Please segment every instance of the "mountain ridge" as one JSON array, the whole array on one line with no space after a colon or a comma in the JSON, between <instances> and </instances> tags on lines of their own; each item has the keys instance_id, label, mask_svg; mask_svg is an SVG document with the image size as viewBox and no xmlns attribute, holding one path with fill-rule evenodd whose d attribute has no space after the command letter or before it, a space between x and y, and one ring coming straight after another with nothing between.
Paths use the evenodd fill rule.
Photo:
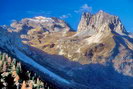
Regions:
<instances>
[{"instance_id":1,"label":"mountain ridge","mask_svg":"<svg viewBox=\"0 0 133 89\"><path fill-rule=\"evenodd\" d=\"M117 86L119 79L113 80L113 77L120 75L122 80L121 85L125 80L125 76L133 76L132 68L133 52L133 40L132 35L128 33L117 16L115 16L108 14L103 11L99 11L98 13L93 15L87 12L82 14L81 20L79 24L77 32L72 32L71 29L66 22L63 21L56 18L37 17L31 18L27 18L20 20L22 21L17 21L11 24L11 27L5 27L7 26L0 27L0 47L6 50L13 55L24 61L28 61L25 59L28 58L43 67L50 69L50 71L54 71L55 74L60 74L59 76L65 77L66 81L70 82L70 87L75 88L73 87L79 86L79 89L88 89L90 85L92 89L103 89L106 81L109 81L111 83L112 80L116 84L107 84L109 86L118 89L126 89L130 86L130 82L133 78L129 79L129 85L127 84L124 88L124 84L121 88L117 88ZM114 74L110 81L107 79L103 78L103 76L99 76L103 80L105 80L103 86L99 84L99 88L93 83L100 80L97 79L99 77L95 73L90 70L97 71L101 75L106 75L106 76L112 72ZM92 80L92 82L90 77L89 79L88 73L90 73L90 76L96 80ZM21 52L22 55L17 54ZM49 73L45 72L46 74L49 75ZM102 73L103 70L106 73ZM84 73L80 75L80 72ZM57 77L57 81L60 82ZM89 82L86 82L88 78ZM61 83L61 86L65 85ZM24 58L24 54L26 58ZM37 67L38 69L41 67ZM107 70L111 70L110 72ZM93 73L95 74L93 77ZM35 65L30 64L33 66ZM86 76L86 80L85 77L83 77ZM65 88L66 89L66 85Z\"/></svg>"}]
</instances>

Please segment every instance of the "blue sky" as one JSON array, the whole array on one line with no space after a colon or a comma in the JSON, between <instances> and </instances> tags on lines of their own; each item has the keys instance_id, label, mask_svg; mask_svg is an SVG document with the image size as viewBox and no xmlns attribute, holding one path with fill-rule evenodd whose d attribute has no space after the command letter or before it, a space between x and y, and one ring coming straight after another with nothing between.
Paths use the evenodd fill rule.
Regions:
<instances>
[{"instance_id":1,"label":"blue sky","mask_svg":"<svg viewBox=\"0 0 133 89\"><path fill-rule=\"evenodd\" d=\"M103 10L111 14L119 16L122 22L128 31L133 32L133 0L0 0L0 25L4 25L5 24L9 25L13 20L21 20L22 18L40 16L53 17L57 17L62 19L69 23L72 28L75 29L76 29L78 24L80 20L81 14L84 11L88 11L92 13L95 13L99 11L99 10Z\"/></svg>"}]
</instances>

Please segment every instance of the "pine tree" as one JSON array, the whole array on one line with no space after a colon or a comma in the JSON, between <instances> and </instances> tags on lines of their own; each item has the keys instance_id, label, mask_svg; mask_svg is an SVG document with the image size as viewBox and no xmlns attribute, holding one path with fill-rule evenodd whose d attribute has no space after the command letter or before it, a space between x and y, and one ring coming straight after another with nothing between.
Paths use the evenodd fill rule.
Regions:
<instances>
[{"instance_id":1,"label":"pine tree","mask_svg":"<svg viewBox=\"0 0 133 89\"><path fill-rule=\"evenodd\" d=\"M21 65L22 64L18 63L17 62L16 69L17 74L19 74L21 71Z\"/></svg>"},{"instance_id":2,"label":"pine tree","mask_svg":"<svg viewBox=\"0 0 133 89\"><path fill-rule=\"evenodd\" d=\"M6 60L5 59L5 53L3 53L2 57L2 61Z\"/></svg>"},{"instance_id":3,"label":"pine tree","mask_svg":"<svg viewBox=\"0 0 133 89\"><path fill-rule=\"evenodd\" d=\"M16 66L16 62L17 64L16 60L17 59L13 59L12 63Z\"/></svg>"},{"instance_id":4,"label":"pine tree","mask_svg":"<svg viewBox=\"0 0 133 89\"><path fill-rule=\"evenodd\" d=\"M2 55L0 53L0 60L2 60Z\"/></svg>"},{"instance_id":5,"label":"pine tree","mask_svg":"<svg viewBox=\"0 0 133 89\"><path fill-rule=\"evenodd\" d=\"M0 89L43 89L50 89L48 84L46 83L41 81L37 75L36 73L33 73L29 71L26 71L23 67L22 69L21 63L16 61L16 59L12 59L10 56L5 53L1 54L0 52ZM45 85L45 88L44 87L44 83L45 83L46 87ZM29 87L26 86L28 85Z\"/></svg>"},{"instance_id":6,"label":"pine tree","mask_svg":"<svg viewBox=\"0 0 133 89\"><path fill-rule=\"evenodd\" d=\"M7 63L8 62L4 61L2 69L3 72L6 72L7 70Z\"/></svg>"},{"instance_id":7,"label":"pine tree","mask_svg":"<svg viewBox=\"0 0 133 89\"><path fill-rule=\"evenodd\" d=\"M10 65L12 61L11 62L11 57L8 57L7 59L8 65Z\"/></svg>"}]
</instances>

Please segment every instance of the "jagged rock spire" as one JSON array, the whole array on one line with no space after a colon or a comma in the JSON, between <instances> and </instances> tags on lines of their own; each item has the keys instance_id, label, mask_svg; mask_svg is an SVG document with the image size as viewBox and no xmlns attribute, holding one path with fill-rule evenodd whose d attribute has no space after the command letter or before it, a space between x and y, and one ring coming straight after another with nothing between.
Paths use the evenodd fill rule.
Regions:
<instances>
[{"instance_id":1,"label":"jagged rock spire","mask_svg":"<svg viewBox=\"0 0 133 89\"><path fill-rule=\"evenodd\" d=\"M86 12L82 13L81 21L80 22L78 28L78 32L80 32L85 29L88 25L90 21L92 15L90 15L92 14L88 12L84 13Z\"/></svg>"},{"instance_id":2,"label":"jagged rock spire","mask_svg":"<svg viewBox=\"0 0 133 89\"><path fill-rule=\"evenodd\" d=\"M117 17L119 16L114 16L107 13L101 10L99 12L93 15L91 15L91 14L87 12L82 14L81 20L78 27L78 34L81 33L85 33L87 35L92 35L102 31L103 33L104 31L109 32L107 31L111 32L113 31L119 33L119 34L123 34L127 33L119 18Z\"/></svg>"}]
</instances>

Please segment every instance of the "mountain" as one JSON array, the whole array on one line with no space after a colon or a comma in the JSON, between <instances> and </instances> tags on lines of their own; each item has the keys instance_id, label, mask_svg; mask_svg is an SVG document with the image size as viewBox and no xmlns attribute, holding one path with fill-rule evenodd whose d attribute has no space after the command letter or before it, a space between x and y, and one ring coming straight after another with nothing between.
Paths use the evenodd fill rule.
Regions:
<instances>
[{"instance_id":1,"label":"mountain","mask_svg":"<svg viewBox=\"0 0 133 89\"><path fill-rule=\"evenodd\" d=\"M64 21L57 18L51 18L39 16L40 17L28 18L23 19L20 21L16 21L11 24L11 26L0 26L0 49L5 51L18 59L24 64L31 70L37 72L41 76L42 80L46 80L54 85L55 85L62 89L131 89L133 88L132 84L133 80L133 61L132 63L133 57L133 40L132 33L128 33L120 20L117 16L111 15L101 10L97 14L93 14L86 12L82 14L81 19L78 26L77 32L73 32L70 26Z\"/></svg>"},{"instance_id":2,"label":"mountain","mask_svg":"<svg viewBox=\"0 0 133 89\"><path fill-rule=\"evenodd\" d=\"M132 63L133 55L133 40L129 35L129 34L125 29L121 22L117 16L114 16L102 11L100 11L94 15L92 15L89 13L83 13L81 20L79 24L77 33L71 37L67 37L64 41L64 37L63 39L60 43L59 41L59 46L57 47L60 51L59 54L66 56L68 59L79 62L79 63L83 64L98 63L107 65L111 63L115 68L116 70L125 74L125 75L129 75L132 76L132 69L131 65L128 65L128 63Z\"/></svg>"},{"instance_id":3,"label":"mountain","mask_svg":"<svg viewBox=\"0 0 133 89\"><path fill-rule=\"evenodd\" d=\"M27 18L23 19L20 21L14 21L11 25L11 27L15 28L15 31L19 32L22 31L23 33L28 31L27 30L31 29L40 28L40 30L44 31L47 32L45 31L50 32L66 32L70 30L69 26L62 20L60 20L56 18L52 17L54 18L48 18L40 16L32 18Z\"/></svg>"}]
</instances>

